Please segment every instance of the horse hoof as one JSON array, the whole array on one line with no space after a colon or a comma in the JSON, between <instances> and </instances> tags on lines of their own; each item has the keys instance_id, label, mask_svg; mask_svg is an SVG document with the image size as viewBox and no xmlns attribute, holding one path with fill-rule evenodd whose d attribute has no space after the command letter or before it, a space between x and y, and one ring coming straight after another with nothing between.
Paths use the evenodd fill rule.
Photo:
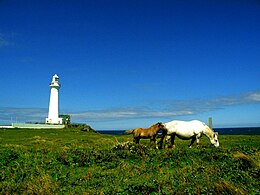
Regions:
<instances>
[{"instance_id":1,"label":"horse hoof","mask_svg":"<svg viewBox=\"0 0 260 195\"><path fill-rule=\"evenodd\" d=\"M172 146L168 146L168 149L175 149L175 145L170 145Z\"/></svg>"}]
</instances>

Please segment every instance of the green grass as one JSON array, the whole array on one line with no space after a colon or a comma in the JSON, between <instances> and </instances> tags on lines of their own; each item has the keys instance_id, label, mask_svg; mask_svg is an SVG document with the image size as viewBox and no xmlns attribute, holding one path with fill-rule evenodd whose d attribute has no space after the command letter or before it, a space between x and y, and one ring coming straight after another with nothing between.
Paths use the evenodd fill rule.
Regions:
<instances>
[{"instance_id":1,"label":"green grass","mask_svg":"<svg viewBox=\"0 0 260 195\"><path fill-rule=\"evenodd\" d=\"M210 145L208 138L202 137L199 148L188 149L189 141L184 141L176 138L176 147L173 151L168 149L156 150L151 148L148 140L142 140L140 145L132 144L132 135L104 135L92 132L85 132L72 128L61 130L44 130L12 129L0 130L0 194L139 194L260 194L260 136L219 135L220 147L216 149Z\"/></svg>"}]
</instances>

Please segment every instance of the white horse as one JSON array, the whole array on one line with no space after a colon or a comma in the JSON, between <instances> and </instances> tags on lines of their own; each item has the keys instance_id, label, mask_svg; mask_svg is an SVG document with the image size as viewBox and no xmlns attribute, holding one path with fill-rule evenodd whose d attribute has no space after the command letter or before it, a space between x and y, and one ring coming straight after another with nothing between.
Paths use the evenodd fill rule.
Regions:
<instances>
[{"instance_id":1,"label":"white horse","mask_svg":"<svg viewBox=\"0 0 260 195\"><path fill-rule=\"evenodd\" d=\"M171 146L169 147L175 147L174 142L175 136L179 137L181 139L187 140L191 139L191 142L189 146L191 148L196 139L197 145L197 147L199 143L199 139L203 134L205 135L209 138L211 143L216 147L220 146L219 145L218 136L217 138L218 133L213 131L204 123L197 120L189 121L179 121L175 120L164 124L167 130L167 134L165 144L167 147L169 138L171 138ZM164 137L163 135L162 140Z\"/></svg>"}]
</instances>

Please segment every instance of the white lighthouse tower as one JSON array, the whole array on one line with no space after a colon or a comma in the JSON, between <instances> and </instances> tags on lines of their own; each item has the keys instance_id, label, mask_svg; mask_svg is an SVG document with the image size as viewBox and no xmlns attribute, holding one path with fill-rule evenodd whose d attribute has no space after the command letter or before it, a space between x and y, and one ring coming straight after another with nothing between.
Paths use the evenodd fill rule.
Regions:
<instances>
[{"instance_id":1,"label":"white lighthouse tower","mask_svg":"<svg viewBox=\"0 0 260 195\"><path fill-rule=\"evenodd\" d=\"M57 74L55 74L52 79L52 81L50 85L50 89L51 89L50 93L50 97L49 108L48 118L46 118L46 123L51 124L62 124L62 118L59 118L59 90L60 86L59 82L59 78Z\"/></svg>"}]
</instances>

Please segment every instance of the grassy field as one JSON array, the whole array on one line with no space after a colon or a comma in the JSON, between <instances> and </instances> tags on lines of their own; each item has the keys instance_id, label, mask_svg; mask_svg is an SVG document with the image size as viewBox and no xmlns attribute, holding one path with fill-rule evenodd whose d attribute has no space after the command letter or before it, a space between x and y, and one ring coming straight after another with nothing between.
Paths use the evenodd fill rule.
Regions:
<instances>
[{"instance_id":1,"label":"grassy field","mask_svg":"<svg viewBox=\"0 0 260 195\"><path fill-rule=\"evenodd\" d=\"M173 151L168 149L156 150L150 147L148 140L142 140L140 145L132 144L132 135L104 135L92 132L84 132L77 129L71 128L60 130L0 129L0 194L7 194L260 194L260 136L219 135L220 148L211 147L208 138L202 137L199 148L188 149L189 141L182 141L176 137L176 147Z\"/></svg>"}]
</instances>

